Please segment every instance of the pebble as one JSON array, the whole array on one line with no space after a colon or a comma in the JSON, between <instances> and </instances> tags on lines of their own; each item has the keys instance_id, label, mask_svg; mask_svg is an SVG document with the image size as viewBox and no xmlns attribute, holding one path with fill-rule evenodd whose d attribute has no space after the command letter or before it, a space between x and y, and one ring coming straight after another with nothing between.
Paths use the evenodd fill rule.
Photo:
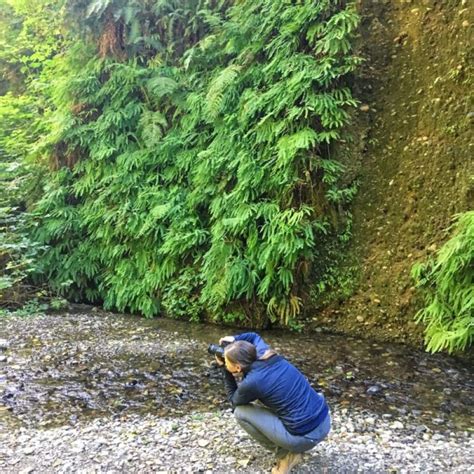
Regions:
<instances>
[{"instance_id":1,"label":"pebble","mask_svg":"<svg viewBox=\"0 0 474 474\"><path fill-rule=\"evenodd\" d=\"M379 393L382 389L381 387L377 385L373 385L368 388L366 392L367 394L372 395Z\"/></svg>"}]
</instances>

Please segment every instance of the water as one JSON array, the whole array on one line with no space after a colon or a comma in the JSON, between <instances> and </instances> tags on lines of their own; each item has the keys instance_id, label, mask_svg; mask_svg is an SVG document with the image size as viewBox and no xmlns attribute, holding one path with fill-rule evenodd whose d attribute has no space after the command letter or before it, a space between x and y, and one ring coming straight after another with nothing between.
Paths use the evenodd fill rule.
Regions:
<instances>
[{"instance_id":1,"label":"water","mask_svg":"<svg viewBox=\"0 0 474 474\"><path fill-rule=\"evenodd\" d=\"M227 408L220 372L212 366L212 358L207 353L207 345L236 330L159 319L151 320L128 316L89 312L80 314L66 314L41 317L0 319L0 338L10 340L7 363L0 363L0 424L10 427L22 425L48 427L70 424L100 416L122 417L130 413L153 413L163 416L179 416L185 413L206 411ZM407 423L418 426L425 425L437 431L468 430L474 425L474 390L472 365L465 361L443 355L434 356L399 345L378 344L342 336L318 334L308 335L291 334L281 331L268 331L261 334L274 348L302 370L316 389L324 393L333 409L357 407L389 417L402 416Z\"/></svg>"}]
</instances>

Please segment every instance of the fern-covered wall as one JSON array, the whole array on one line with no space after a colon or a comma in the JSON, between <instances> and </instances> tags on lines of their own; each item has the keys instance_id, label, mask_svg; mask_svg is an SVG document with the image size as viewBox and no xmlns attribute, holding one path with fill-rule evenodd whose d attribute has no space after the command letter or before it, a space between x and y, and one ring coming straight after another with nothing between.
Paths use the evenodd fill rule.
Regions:
<instances>
[{"instance_id":1,"label":"fern-covered wall","mask_svg":"<svg viewBox=\"0 0 474 474\"><path fill-rule=\"evenodd\" d=\"M347 240L350 222L347 206L355 192L355 183L344 181L344 167L332 144L343 138L351 109L357 104L348 86L350 75L361 62L351 48L359 18L353 6L333 1L276 2L264 0L235 2L188 1L184 2L70 2L67 9L73 30L82 33L80 41L57 60L54 99L58 112L53 116L53 130L42 143L54 167L43 197L34 208L35 238L46 247L38 274L54 291L76 301L101 302L105 307L151 315L161 314L198 320L203 317L262 326L270 320L295 326L312 284L324 280L332 261L326 257ZM84 24L74 25L74 18L86 17Z\"/></svg>"},{"instance_id":2,"label":"fern-covered wall","mask_svg":"<svg viewBox=\"0 0 474 474\"><path fill-rule=\"evenodd\" d=\"M442 2L302 1L296 2L208 0L39 0L0 0L0 233L0 307L18 307L32 297L43 299L56 295L124 311L196 320L208 319L258 326L274 323L422 344L423 325L415 322L417 312L428 327L426 343L431 350L464 348L472 341L472 258L469 240L472 235L473 172L472 149L472 11L465 0ZM457 213L462 231L450 226Z\"/></svg>"}]
</instances>

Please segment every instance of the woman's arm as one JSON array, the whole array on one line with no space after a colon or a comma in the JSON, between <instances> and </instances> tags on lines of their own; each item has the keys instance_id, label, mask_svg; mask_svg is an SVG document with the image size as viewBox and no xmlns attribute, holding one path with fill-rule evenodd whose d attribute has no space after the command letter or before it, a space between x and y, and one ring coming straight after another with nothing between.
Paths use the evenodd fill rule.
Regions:
<instances>
[{"instance_id":1,"label":"woman's arm","mask_svg":"<svg viewBox=\"0 0 474 474\"><path fill-rule=\"evenodd\" d=\"M247 404L257 399L258 398L258 394L254 387L253 383L244 379L239 386L237 384L233 375L228 371L224 369L224 383L227 395L227 398L231 403L234 408L239 405Z\"/></svg>"}]
</instances>

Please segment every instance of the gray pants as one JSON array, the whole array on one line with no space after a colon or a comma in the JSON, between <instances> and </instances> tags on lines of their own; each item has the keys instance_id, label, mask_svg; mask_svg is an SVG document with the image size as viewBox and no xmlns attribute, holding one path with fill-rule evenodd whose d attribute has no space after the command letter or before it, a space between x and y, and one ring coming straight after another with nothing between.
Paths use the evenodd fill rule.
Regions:
<instances>
[{"instance_id":1,"label":"gray pants","mask_svg":"<svg viewBox=\"0 0 474 474\"><path fill-rule=\"evenodd\" d=\"M326 437L330 430L331 421L329 414L317 428L303 436L297 436L289 433L281 421L272 411L265 407L250 404L238 406L234 409L234 414L239 425L262 446L276 453L277 457L281 458L290 452L301 453L311 449Z\"/></svg>"}]
</instances>

